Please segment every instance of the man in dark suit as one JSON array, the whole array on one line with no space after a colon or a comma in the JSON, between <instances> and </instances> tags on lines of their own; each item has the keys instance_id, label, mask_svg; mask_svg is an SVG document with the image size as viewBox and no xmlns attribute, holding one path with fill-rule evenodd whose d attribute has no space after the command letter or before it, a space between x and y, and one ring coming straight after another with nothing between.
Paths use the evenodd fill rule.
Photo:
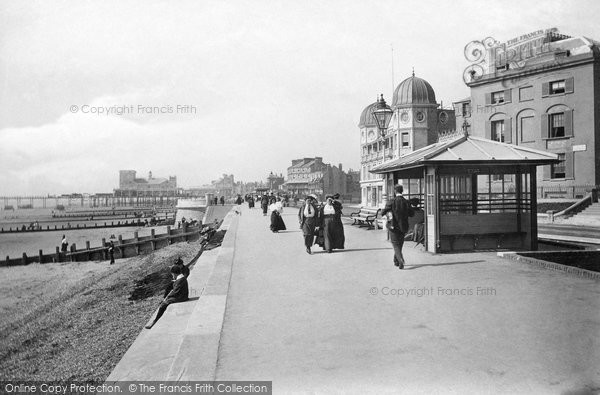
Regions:
<instances>
[{"instance_id":1,"label":"man in dark suit","mask_svg":"<svg viewBox=\"0 0 600 395\"><path fill-rule=\"evenodd\" d=\"M306 197L305 202L301 206L298 213L298 217L301 228L303 232L306 250L308 254L311 254L311 247L313 244L315 229L318 222L318 209L316 205L317 197L313 194Z\"/></svg>"},{"instance_id":2,"label":"man in dark suit","mask_svg":"<svg viewBox=\"0 0 600 395\"><path fill-rule=\"evenodd\" d=\"M187 301L189 297L189 292L187 279L183 272L182 265L173 265L170 270L174 280L173 288L160 304L157 314L153 322L145 327L147 329L151 329L164 313L169 304Z\"/></svg>"},{"instance_id":3,"label":"man in dark suit","mask_svg":"<svg viewBox=\"0 0 600 395\"><path fill-rule=\"evenodd\" d=\"M392 219L387 222L387 226L390 238L394 251L394 263L399 269L403 269L405 263L402 252L404 241L404 237L408 230L408 217L414 216L414 212L408 201L402 196L403 190L403 186L398 184L395 188L396 195L395 198L388 202L382 212L382 217L388 213L392 213Z\"/></svg>"}]
</instances>

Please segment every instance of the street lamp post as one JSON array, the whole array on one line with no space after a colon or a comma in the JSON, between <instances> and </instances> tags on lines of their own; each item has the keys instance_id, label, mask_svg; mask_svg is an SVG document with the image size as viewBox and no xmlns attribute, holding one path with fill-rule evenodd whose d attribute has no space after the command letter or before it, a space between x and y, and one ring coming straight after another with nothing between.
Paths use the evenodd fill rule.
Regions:
<instances>
[{"instance_id":1,"label":"street lamp post","mask_svg":"<svg viewBox=\"0 0 600 395\"><path fill-rule=\"evenodd\" d=\"M380 132L381 137L385 138L387 129L391 120L393 113L393 111L390 106L387 105L384 99L382 93L376 104L372 110L372 114L375 121ZM388 175L386 175L383 180L382 195L382 204L386 205L388 192L387 189L388 179ZM386 146L384 143L384 154L385 152Z\"/></svg>"},{"instance_id":2,"label":"street lamp post","mask_svg":"<svg viewBox=\"0 0 600 395\"><path fill-rule=\"evenodd\" d=\"M377 102L376 106L372 109L372 113L375 120L378 128L382 137L385 137L387 129L392 117L393 112L390 106L388 106L383 98L383 95L381 94Z\"/></svg>"}]
</instances>

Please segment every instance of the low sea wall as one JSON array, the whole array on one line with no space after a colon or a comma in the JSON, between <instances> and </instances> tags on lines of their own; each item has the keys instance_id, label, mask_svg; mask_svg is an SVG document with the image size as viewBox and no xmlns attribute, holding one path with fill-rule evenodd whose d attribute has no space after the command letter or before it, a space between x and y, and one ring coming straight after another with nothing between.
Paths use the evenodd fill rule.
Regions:
<instances>
[{"instance_id":1,"label":"low sea wall","mask_svg":"<svg viewBox=\"0 0 600 395\"><path fill-rule=\"evenodd\" d=\"M138 237L138 232L134 232L134 237L131 239L123 239L121 235L114 241L114 259L131 257L151 252L158 249L163 248L171 244L186 241L195 241L201 238L201 234L202 226L189 226L185 225L181 228L173 229L168 225L166 234L160 234L156 235L154 229L151 230L151 236ZM21 257L12 259L8 256L3 260L0 261L0 266L6 266L25 265L33 263L70 262L109 260L108 251L106 244L106 239L102 238L102 247L90 248L90 242L87 240L85 249L77 249L76 244L71 244L69 252L61 252L57 246L54 253L45 254L40 249L38 255L32 256L27 256L24 252Z\"/></svg>"}]
</instances>

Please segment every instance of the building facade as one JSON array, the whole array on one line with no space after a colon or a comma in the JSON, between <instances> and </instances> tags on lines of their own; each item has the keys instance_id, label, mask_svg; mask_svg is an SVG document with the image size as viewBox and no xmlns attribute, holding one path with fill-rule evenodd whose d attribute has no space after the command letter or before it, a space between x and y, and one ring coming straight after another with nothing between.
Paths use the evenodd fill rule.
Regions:
<instances>
[{"instance_id":1,"label":"building facade","mask_svg":"<svg viewBox=\"0 0 600 395\"><path fill-rule=\"evenodd\" d=\"M321 157L305 158L292 160L292 164L287 170L288 176L287 180L283 185L283 189L292 196L304 197L309 194L314 194L323 199L325 195L339 193L342 195L346 194L347 177L342 169L342 165L336 166L323 162L322 156Z\"/></svg>"},{"instance_id":2,"label":"building facade","mask_svg":"<svg viewBox=\"0 0 600 395\"><path fill-rule=\"evenodd\" d=\"M363 206L378 207L385 203L387 192L387 188L381 175L370 173L371 169L383 163L400 157L437 141L439 133L456 129L455 110L442 108L436 101L435 93L431 85L423 79L413 75L400 83L396 88L394 92L391 106L393 113L389 126L385 134L378 130L372 111L378 102L372 103L363 110L358 126L361 134L361 170L360 174L361 202Z\"/></svg>"},{"instance_id":3,"label":"building facade","mask_svg":"<svg viewBox=\"0 0 600 395\"><path fill-rule=\"evenodd\" d=\"M119 170L119 188L115 189L114 192L115 196L122 197L158 197L177 196L178 192L176 176L170 176L167 178L162 178L154 177L150 171L147 179L141 178L136 178L136 170Z\"/></svg>"},{"instance_id":4,"label":"building facade","mask_svg":"<svg viewBox=\"0 0 600 395\"><path fill-rule=\"evenodd\" d=\"M274 190L279 190L281 185L283 185L285 181L283 175L280 173L278 176L276 173L270 172L270 173L267 178L267 185L271 190L276 191Z\"/></svg>"},{"instance_id":5,"label":"building facade","mask_svg":"<svg viewBox=\"0 0 600 395\"><path fill-rule=\"evenodd\" d=\"M227 175L229 174L224 174L220 179L211 181L212 186L215 194L219 196L223 196L228 199L236 195L236 185L233 174Z\"/></svg>"},{"instance_id":6,"label":"building facade","mask_svg":"<svg viewBox=\"0 0 600 395\"><path fill-rule=\"evenodd\" d=\"M466 84L470 87L471 97L454 103L458 125L464 125L473 135L525 147L548 151L558 155L560 163L543 166L537 175L538 197L583 197L586 191L584 186L600 185L600 59L599 42L583 37L572 37L558 33L555 28L524 36L525 40L514 40L487 48L487 61L481 75L473 74Z\"/></svg>"}]
</instances>

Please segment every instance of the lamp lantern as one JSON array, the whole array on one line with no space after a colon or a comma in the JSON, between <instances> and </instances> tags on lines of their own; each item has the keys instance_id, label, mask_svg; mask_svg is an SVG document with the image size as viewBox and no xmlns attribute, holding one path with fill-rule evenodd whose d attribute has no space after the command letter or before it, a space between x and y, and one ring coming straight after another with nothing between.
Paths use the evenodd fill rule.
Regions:
<instances>
[{"instance_id":1,"label":"lamp lantern","mask_svg":"<svg viewBox=\"0 0 600 395\"><path fill-rule=\"evenodd\" d=\"M372 114L376 122L382 136L384 137L387 129L392 117L393 113L391 107L387 105L384 99L382 93L375 106L372 111Z\"/></svg>"}]
</instances>

